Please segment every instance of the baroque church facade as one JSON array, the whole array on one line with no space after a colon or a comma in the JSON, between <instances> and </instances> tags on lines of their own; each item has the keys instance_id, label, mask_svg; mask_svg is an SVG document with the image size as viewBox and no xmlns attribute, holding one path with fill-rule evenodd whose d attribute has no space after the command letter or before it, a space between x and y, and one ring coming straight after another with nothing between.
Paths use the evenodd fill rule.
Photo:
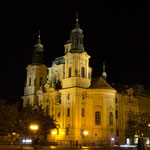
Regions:
<instances>
[{"instance_id":1,"label":"baroque church facade","mask_svg":"<svg viewBox=\"0 0 150 150\"><path fill-rule=\"evenodd\" d=\"M76 20L75 28L71 32L70 36L70 40L65 45L65 51L64 56L56 58L53 62L51 67L48 68L43 62L43 54L44 50L39 35L37 43L34 47L32 63L26 67L27 72L26 85L24 89L23 106L31 105L33 106L37 104L41 106L49 115L53 116L56 121L57 126L58 125L55 137L52 134L47 138L52 139L65 141L76 140L82 142L85 136L87 141L95 142L102 141L108 141L111 137L115 137L116 129L116 122L114 117L115 113L115 96L116 90L111 87L102 77L92 79L92 69L89 65L89 61L90 57L87 52L84 48L83 41L83 30L79 27L78 18ZM107 75L104 71L104 77ZM85 132L87 135L84 135Z\"/></svg>"},{"instance_id":2,"label":"baroque church facade","mask_svg":"<svg viewBox=\"0 0 150 150\"><path fill-rule=\"evenodd\" d=\"M124 95L119 93L106 82L107 75L105 71L105 64L103 64L103 70L102 77L92 78L92 69L89 65L89 61L90 57L87 52L84 48L83 39L83 30L79 27L78 18L76 20L75 28L71 31L70 35L70 39L64 46L64 56L58 57L52 62L52 66L48 68L44 63L43 54L44 50L39 35L37 43L34 46L33 54L32 63L28 65L26 69L27 73L26 84L24 88L23 105L25 108L28 105L38 105L45 109L46 113L54 117L55 121L56 119L57 129L53 133L48 136L48 141L57 141L59 142L64 141L68 142L78 140L78 142L82 144L84 142L93 143L97 144L101 142L109 143L114 138L123 143L125 140L125 132L127 116L128 112L131 108L125 107L125 104L127 104L127 100L132 98L136 105L134 105L136 111L138 111L138 100L131 96ZM127 91L133 95L133 88Z\"/></svg>"}]
</instances>

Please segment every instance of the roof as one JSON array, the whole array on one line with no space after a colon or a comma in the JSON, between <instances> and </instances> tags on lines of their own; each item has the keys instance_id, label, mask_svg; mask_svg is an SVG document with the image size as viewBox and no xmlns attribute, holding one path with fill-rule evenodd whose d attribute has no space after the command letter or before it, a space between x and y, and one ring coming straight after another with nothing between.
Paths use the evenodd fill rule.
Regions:
<instances>
[{"instance_id":1,"label":"roof","mask_svg":"<svg viewBox=\"0 0 150 150\"><path fill-rule=\"evenodd\" d=\"M93 78L91 82L91 87L89 88L94 88L107 89L114 89L101 77L95 77L97 78Z\"/></svg>"},{"instance_id":2,"label":"roof","mask_svg":"<svg viewBox=\"0 0 150 150\"><path fill-rule=\"evenodd\" d=\"M63 56L59 57L57 57L52 63L52 65L57 64L55 65L65 64L65 60Z\"/></svg>"}]
</instances>

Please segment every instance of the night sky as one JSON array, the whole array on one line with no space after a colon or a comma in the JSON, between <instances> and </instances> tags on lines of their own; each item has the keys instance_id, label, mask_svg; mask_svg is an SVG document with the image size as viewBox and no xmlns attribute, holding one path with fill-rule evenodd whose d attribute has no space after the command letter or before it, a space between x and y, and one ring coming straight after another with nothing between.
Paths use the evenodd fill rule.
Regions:
<instances>
[{"instance_id":1,"label":"night sky","mask_svg":"<svg viewBox=\"0 0 150 150\"><path fill-rule=\"evenodd\" d=\"M44 53L45 63L49 68L53 60L57 57L64 55L64 45L70 36L70 32L75 26L75 20L76 12L79 12L79 22L80 26L83 30L84 36L84 46L87 53L91 56L90 65L93 69L93 77L101 76L102 70L102 65L104 60L106 64L106 70L108 77L108 81L110 84L114 82L125 84L132 84L137 82L143 84L150 84L150 53L149 55L150 45L149 39L150 31L150 10L143 8L108 8L103 5L99 6L99 4L88 5L70 4L70 6L66 4L61 4L57 2L45 3L38 3L33 4L25 2L21 2L9 4L2 4L0 11L0 85L0 98L6 98L12 101L17 101L21 95L23 95L24 86L26 78L26 66L31 63L34 43L36 44L39 28L41 31L41 40L45 51Z\"/></svg>"}]
</instances>

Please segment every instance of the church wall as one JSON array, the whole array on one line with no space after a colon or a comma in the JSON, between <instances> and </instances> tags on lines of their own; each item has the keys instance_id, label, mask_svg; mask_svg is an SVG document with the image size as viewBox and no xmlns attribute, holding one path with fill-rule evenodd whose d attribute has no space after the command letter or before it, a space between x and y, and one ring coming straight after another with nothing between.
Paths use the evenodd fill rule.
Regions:
<instances>
[{"instance_id":1,"label":"church wall","mask_svg":"<svg viewBox=\"0 0 150 150\"><path fill-rule=\"evenodd\" d=\"M64 139L62 139L58 136L56 134L55 139L56 140L71 140L69 139L76 140L74 139L81 141L79 142L83 142L84 139L81 132L82 130L87 131L88 131L88 135L86 135L86 142L87 141L93 142L106 141L108 142L110 136L114 136L115 125L115 120L113 120L114 124L113 123L113 127L112 126L108 128L108 116L109 112L108 111L109 109L113 109L113 114L114 112L114 105L113 107L114 101L114 96L115 92L112 90L105 90L99 89L99 90L79 88L70 88L66 89L59 90L60 94L61 92L61 105L55 106L55 116L57 116L57 115L59 111L61 112L60 117L60 118L56 117L56 121L57 120L60 125L60 134L64 133L63 134L62 138L64 137ZM101 125L95 125L95 112L100 110L101 114ZM70 117L67 116L67 112L69 107L70 109ZM66 130L69 126L69 135L66 135ZM84 107L84 118L82 115L82 110ZM108 106L113 108L107 108L108 103L111 104ZM51 99L54 96L50 95ZM112 130L113 128L113 133L112 134Z\"/></svg>"},{"instance_id":2,"label":"church wall","mask_svg":"<svg viewBox=\"0 0 150 150\"><path fill-rule=\"evenodd\" d=\"M97 135L97 139L101 141L109 142L110 138L111 137L115 137L116 124L114 116L115 114L115 103L114 105L115 90L103 89L89 89L89 96L90 98L93 102L93 107L92 118L93 122L91 127L90 128L94 129L93 133L94 132L93 136L94 138L96 134ZM95 114L98 110L101 114L101 121L100 125L96 125L95 122ZM113 114L113 124L111 125L109 125L109 113L112 112Z\"/></svg>"}]
</instances>

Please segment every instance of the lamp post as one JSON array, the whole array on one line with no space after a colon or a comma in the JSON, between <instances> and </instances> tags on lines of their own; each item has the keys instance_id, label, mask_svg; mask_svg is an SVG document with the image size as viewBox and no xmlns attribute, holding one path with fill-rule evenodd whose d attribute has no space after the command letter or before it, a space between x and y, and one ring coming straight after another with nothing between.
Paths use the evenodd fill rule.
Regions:
<instances>
[{"instance_id":1,"label":"lamp post","mask_svg":"<svg viewBox=\"0 0 150 150\"><path fill-rule=\"evenodd\" d=\"M51 133L52 134L52 138L54 142L54 146L55 144L55 137L57 133L54 129Z\"/></svg>"},{"instance_id":2,"label":"lamp post","mask_svg":"<svg viewBox=\"0 0 150 150\"><path fill-rule=\"evenodd\" d=\"M86 145L85 141L86 139L87 134L88 136L88 131L85 131L83 132L84 136L84 145Z\"/></svg>"},{"instance_id":3,"label":"lamp post","mask_svg":"<svg viewBox=\"0 0 150 150\"><path fill-rule=\"evenodd\" d=\"M34 137L36 133L39 128L40 127L36 124L31 124L29 127L32 132L33 130L33 135Z\"/></svg>"},{"instance_id":4,"label":"lamp post","mask_svg":"<svg viewBox=\"0 0 150 150\"><path fill-rule=\"evenodd\" d=\"M34 134L36 134L36 133L39 128L40 127L36 124L31 124L29 127L31 131L33 131ZM34 137L33 139L34 139L33 143L34 149L38 148L39 143L39 139Z\"/></svg>"},{"instance_id":5,"label":"lamp post","mask_svg":"<svg viewBox=\"0 0 150 150\"><path fill-rule=\"evenodd\" d=\"M35 124L31 124L30 126L30 130L32 130L35 134L36 132L39 128L39 126Z\"/></svg>"}]
</instances>

